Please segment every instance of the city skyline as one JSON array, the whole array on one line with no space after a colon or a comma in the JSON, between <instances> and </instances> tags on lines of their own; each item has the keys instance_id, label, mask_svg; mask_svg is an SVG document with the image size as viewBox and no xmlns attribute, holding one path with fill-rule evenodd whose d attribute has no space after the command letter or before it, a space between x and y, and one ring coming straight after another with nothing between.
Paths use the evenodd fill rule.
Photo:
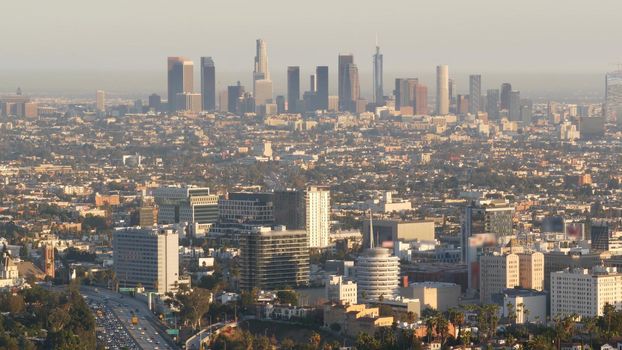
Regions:
<instances>
[{"instance_id":1,"label":"city skyline","mask_svg":"<svg viewBox=\"0 0 622 350\"><path fill-rule=\"evenodd\" d=\"M569 349L622 349L622 263L622 61L621 0L547 2L530 0L507 4L494 0L305 1L266 0L259 2L133 0L36 2L25 0L4 5L0 31L9 34L0 49L0 296L0 349L77 349L177 350L188 349L334 350Z\"/></svg>"}]
</instances>

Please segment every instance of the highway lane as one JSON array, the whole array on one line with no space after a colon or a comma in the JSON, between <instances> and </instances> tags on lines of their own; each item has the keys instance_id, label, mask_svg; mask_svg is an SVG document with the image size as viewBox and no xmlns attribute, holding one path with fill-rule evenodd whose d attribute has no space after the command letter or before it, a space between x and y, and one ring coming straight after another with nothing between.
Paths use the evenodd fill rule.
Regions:
<instances>
[{"instance_id":1,"label":"highway lane","mask_svg":"<svg viewBox=\"0 0 622 350\"><path fill-rule=\"evenodd\" d=\"M107 305L127 330L130 335L136 342L140 348L146 350L177 349L179 348L167 343L154 324L158 322L153 314L148 310L147 305L139 301L128 296L121 295L108 290L83 287L80 292L85 296L94 300L100 301ZM131 318L135 313L139 319L139 323L135 326L131 324Z\"/></svg>"}]
</instances>

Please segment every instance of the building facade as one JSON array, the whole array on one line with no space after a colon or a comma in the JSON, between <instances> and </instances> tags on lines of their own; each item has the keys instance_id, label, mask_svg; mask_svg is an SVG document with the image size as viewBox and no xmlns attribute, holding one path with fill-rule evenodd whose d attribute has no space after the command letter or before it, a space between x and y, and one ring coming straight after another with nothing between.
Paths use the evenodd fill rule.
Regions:
<instances>
[{"instance_id":1,"label":"building facade","mask_svg":"<svg viewBox=\"0 0 622 350\"><path fill-rule=\"evenodd\" d=\"M306 227L310 248L323 248L329 245L330 225L330 191L328 187L318 186L309 186L306 191L305 197Z\"/></svg>"},{"instance_id":2,"label":"building facade","mask_svg":"<svg viewBox=\"0 0 622 350\"><path fill-rule=\"evenodd\" d=\"M163 226L150 228L118 228L113 233L113 244L114 270L120 287L127 287L132 288L141 285L145 288L160 293L173 292L177 290L179 277L179 234L170 227Z\"/></svg>"},{"instance_id":3,"label":"building facade","mask_svg":"<svg viewBox=\"0 0 622 350\"><path fill-rule=\"evenodd\" d=\"M188 223L191 227L194 234L205 234L209 229L218 219L218 204L219 196L210 194L209 188L191 187L161 187L153 191L154 200L158 205L159 209L158 216L158 224Z\"/></svg>"},{"instance_id":4,"label":"building facade","mask_svg":"<svg viewBox=\"0 0 622 350\"><path fill-rule=\"evenodd\" d=\"M330 302L334 302L346 305L348 304L353 305L357 303L358 293L357 288L357 284L352 281L348 281L344 280L343 276L337 275L330 275L327 280L325 285L326 299Z\"/></svg>"},{"instance_id":5,"label":"building facade","mask_svg":"<svg viewBox=\"0 0 622 350\"><path fill-rule=\"evenodd\" d=\"M281 226L273 230L269 227L256 226L240 239L240 255L241 269L240 288L247 290L255 288L267 290L280 288L305 286L309 284L309 250L306 232L301 230L291 231Z\"/></svg>"},{"instance_id":6,"label":"building facade","mask_svg":"<svg viewBox=\"0 0 622 350\"><path fill-rule=\"evenodd\" d=\"M400 266L399 258L392 255L388 249L384 248L369 248L357 257L355 266L356 270L356 279L358 287L358 297L360 301L371 300L378 300L380 297L389 299L395 297L398 293Z\"/></svg>"},{"instance_id":7,"label":"building facade","mask_svg":"<svg viewBox=\"0 0 622 350\"><path fill-rule=\"evenodd\" d=\"M287 70L287 99L288 103L287 110L290 113L295 113L302 112L298 105L300 101L300 67L296 66L290 66Z\"/></svg>"},{"instance_id":8,"label":"building facade","mask_svg":"<svg viewBox=\"0 0 622 350\"><path fill-rule=\"evenodd\" d=\"M493 255L482 255L480 258L480 301L484 304L488 304L493 302L493 296L500 293L504 290L509 288L513 288L520 285L519 258L517 254L495 254Z\"/></svg>"},{"instance_id":9,"label":"building facade","mask_svg":"<svg viewBox=\"0 0 622 350\"><path fill-rule=\"evenodd\" d=\"M518 253L519 259L520 287L540 291L544 290L544 254L540 252L530 252L528 253Z\"/></svg>"},{"instance_id":10,"label":"building facade","mask_svg":"<svg viewBox=\"0 0 622 350\"><path fill-rule=\"evenodd\" d=\"M449 71L447 65L439 65L436 69L436 115L445 115L449 114Z\"/></svg>"},{"instance_id":11,"label":"building facade","mask_svg":"<svg viewBox=\"0 0 622 350\"><path fill-rule=\"evenodd\" d=\"M201 86L202 104L203 110L210 111L214 111L216 108L216 78L215 65L212 57L201 57Z\"/></svg>"},{"instance_id":12,"label":"building facade","mask_svg":"<svg viewBox=\"0 0 622 350\"><path fill-rule=\"evenodd\" d=\"M553 272L551 275L551 317L568 316L573 314L577 314L581 317L593 317L602 316L605 304L609 304L613 306L618 310L622 310L622 274L618 273L616 268L606 268L598 266L590 270L586 269L566 269L562 271Z\"/></svg>"},{"instance_id":13,"label":"building facade","mask_svg":"<svg viewBox=\"0 0 622 350\"><path fill-rule=\"evenodd\" d=\"M174 112L178 110L178 107L176 103L178 94L189 93L193 93L193 62L183 57L168 57L168 99L169 111Z\"/></svg>"},{"instance_id":14,"label":"building facade","mask_svg":"<svg viewBox=\"0 0 622 350\"><path fill-rule=\"evenodd\" d=\"M481 97L481 75L469 75L469 113L475 115L482 110L480 105Z\"/></svg>"}]
</instances>

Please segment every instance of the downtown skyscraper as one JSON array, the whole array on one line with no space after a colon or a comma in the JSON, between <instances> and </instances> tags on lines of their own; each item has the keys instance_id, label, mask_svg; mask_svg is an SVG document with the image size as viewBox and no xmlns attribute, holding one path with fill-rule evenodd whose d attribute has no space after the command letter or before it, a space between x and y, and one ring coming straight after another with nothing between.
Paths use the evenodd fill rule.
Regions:
<instances>
[{"instance_id":1,"label":"downtown skyscraper","mask_svg":"<svg viewBox=\"0 0 622 350\"><path fill-rule=\"evenodd\" d=\"M469 75L469 113L475 115L482 110L480 105L481 97L481 75Z\"/></svg>"},{"instance_id":2,"label":"downtown skyscraper","mask_svg":"<svg viewBox=\"0 0 622 350\"><path fill-rule=\"evenodd\" d=\"M436 69L436 111L437 115L445 115L449 114L449 71L447 65L439 65Z\"/></svg>"},{"instance_id":3,"label":"downtown skyscraper","mask_svg":"<svg viewBox=\"0 0 622 350\"><path fill-rule=\"evenodd\" d=\"M373 100L376 105L384 105L383 79L383 56L380 52L380 47L376 44L376 51L373 57Z\"/></svg>"},{"instance_id":4,"label":"downtown skyscraper","mask_svg":"<svg viewBox=\"0 0 622 350\"><path fill-rule=\"evenodd\" d=\"M328 110L329 88L329 70L328 66L316 66L316 104L315 109L322 110Z\"/></svg>"},{"instance_id":5,"label":"downtown skyscraper","mask_svg":"<svg viewBox=\"0 0 622 350\"><path fill-rule=\"evenodd\" d=\"M268 68L267 45L263 39L256 39L256 55L254 61L254 74L253 72L254 81L263 79L270 80L270 76Z\"/></svg>"},{"instance_id":6,"label":"downtown skyscraper","mask_svg":"<svg viewBox=\"0 0 622 350\"><path fill-rule=\"evenodd\" d=\"M486 107L486 111L489 119L494 120L499 120L499 89L487 89Z\"/></svg>"},{"instance_id":7,"label":"downtown skyscraper","mask_svg":"<svg viewBox=\"0 0 622 350\"><path fill-rule=\"evenodd\" d=\"M177 103L178 95L181 94L193 92L193 62L183 57L168 57L167 63L168 79L168 109L172 112L179 110L179 107Z\"/></svg>"},{"instance_id":8,"label":"downtown skyscraper","mask_svg":"<svg viewBox=\"0 0 622 350\"><path fill-rule=\"evenodd\" d=\"M501 85L500 98L500 109L503 110L509 110L510 96L510 94L512 90L512 85L509 83L504 83Z\"/></svg>"},{"instance_id":9,"label":"downtown skyscraper","mask_svg":"<svg viewBox=\"0 0 622 350\"><path fill-rule=\"evenodd\" d=\"M353 63L353 55L349 54L339 54L338 67L339 78L338 82L339 104L339 110L344 111L349 111L353 112L356 111L357 102L360 98L360 87L359 74L357 65Z\"/></svg>"},{"instance_id":10,"label":"downtown skyscraper","mask_svg":"<svg viewBox=\"0 0 622 350\"><path fill-rule=\"evenodd\" d=\"M287 70L287 98L288 104L287 111L290 113L296 113L301 112L299 107L300 95L300 66L289 66Z\"/></svg>"},{"instance_id":11,"label":"downtown skyscraper","mask_svg":"<svg viewBox=\"0 0 622 350\"><path fill-rule=\"evenodd\" d=\"M201 90L203 109L207 111L212 111L216 109L216 104L215 67L213 59L210 57L201 57Z\"/></svg>"},{"instance_id":12,"label":"downtown skyscraper","mask_svg":"<svg viewBox=\"0 0 622 350\"><path fill-rule=\"evenodd\" d=\"M256 55L254 60L253 83L253 94L257 105L261 105L266 103L272 99L272 80L271 82L268 66L267 45L263 39L256 39Z\"/></svg>"},{"instance_id":13,"label":"downtown skyscraper","mask_svg":"<svg viewBox=\"0 0 622 350\"><path fill-rule=\"evenodd\" d=\"M338 90L339 106L339 110L347 110L349 106L348 103L350 100L349 96L346 95L346 82L347 76L345 71L349 69L349 65L353 64L353 54L340 54L338 58Z\"/></svg>"},{"instance_id":14,"label":"downtown skyscraper","mask_svg":"<svg viewBox=\"0 0 622 350\"><path fill-rule=\"evenodd\" d=\"M605 112L607 119L614 121L619 124L622 123L622 70L606 73Z\"/></svg>"}]
</instances>

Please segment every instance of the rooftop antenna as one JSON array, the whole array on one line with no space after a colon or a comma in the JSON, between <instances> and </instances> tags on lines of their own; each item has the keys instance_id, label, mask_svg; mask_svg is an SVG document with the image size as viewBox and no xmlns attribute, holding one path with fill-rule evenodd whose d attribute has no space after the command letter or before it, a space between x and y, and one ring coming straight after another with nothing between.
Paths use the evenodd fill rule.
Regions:
<instances>
[{"instance_id":1,"label":"rooftop antenna","mask_svg":"<svg viewBox=\"0 0 622 350\"><path fill-rule=\"evenodd\" d=\"M374 242L373 223L372 210L370 207L369 211L369 215L370 233L370 249L373 249L374 247Z\"/></svg>"}]
</instances>

